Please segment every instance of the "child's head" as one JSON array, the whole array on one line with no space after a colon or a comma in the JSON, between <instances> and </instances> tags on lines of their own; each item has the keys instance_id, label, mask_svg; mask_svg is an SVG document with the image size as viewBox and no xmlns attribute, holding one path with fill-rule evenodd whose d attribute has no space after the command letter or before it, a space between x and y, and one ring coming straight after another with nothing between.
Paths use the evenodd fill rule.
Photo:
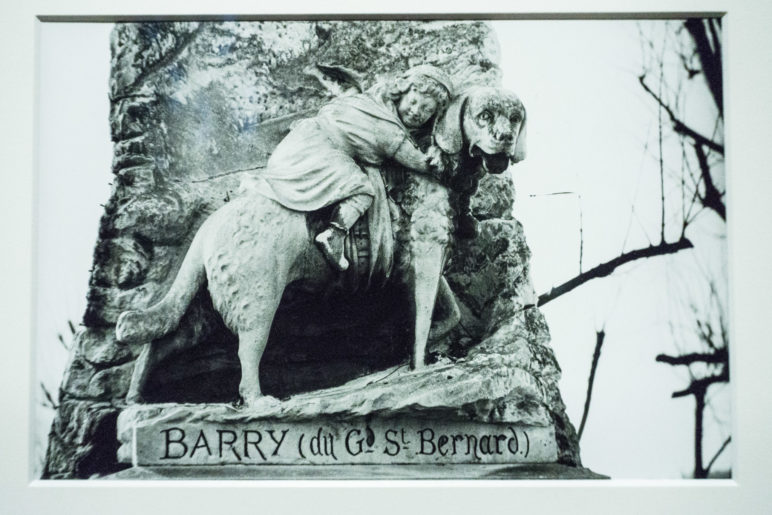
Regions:
<instances>
[{"instance_id":1,"label":"child's head","mask_svg":"<svg viewBox=\"0 0 772 515\"><path fill-rule=\"evenodd\" d=\"M395 104L400 118L405 125L411 129L418 128L428 123L434 116L438 112L446 107L452 94L452 87L450 79L440 69L427 65L422 65L410 69L396 79L389 93L392 100Z\"/></svg>"},{"instance_id":2,"label":"child's head","mask_svg":"<svg viewBox=\"0 0 772 515\"><path fill-rule=\"evenodd\" d=\"M397 104L397 111L400 118L404 125L410 129L415 129L423 126L435 115L439 107L438 102L433 95L423 92L413 84L402 96Z\"/></svg>"}]
</instances>

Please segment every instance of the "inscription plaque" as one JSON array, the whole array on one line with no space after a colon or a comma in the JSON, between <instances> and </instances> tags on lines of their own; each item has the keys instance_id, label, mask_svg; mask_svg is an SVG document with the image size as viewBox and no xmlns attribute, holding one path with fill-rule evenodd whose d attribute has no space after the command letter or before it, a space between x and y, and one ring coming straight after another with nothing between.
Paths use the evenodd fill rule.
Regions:
<instances>
[{"instance_id":1,"label":"inscription plaque","mask_svg":"<svg viewBox=\"0 0 772 515\"><path fill-rule=\"evenodd\" d=\"M517 424L443 420L413 417L338 419L332 417L293 421L272 419L210 420L179 420L161 415L142 420L123 421L120 433L123 445L119 451L120 460L138 466L301 465L364 464L488 464L553 463L557 461L557 448L553 425L537 426Z\"/></svg>"}]
</instances>

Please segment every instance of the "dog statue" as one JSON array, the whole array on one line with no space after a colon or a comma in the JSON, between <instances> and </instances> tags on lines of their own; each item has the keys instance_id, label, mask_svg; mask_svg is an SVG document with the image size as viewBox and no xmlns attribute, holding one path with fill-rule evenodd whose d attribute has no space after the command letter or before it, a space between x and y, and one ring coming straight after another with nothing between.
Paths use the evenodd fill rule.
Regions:
<instances>
[{"instance_id":1,"label":"dog statue","mask_svg":"<svg viewBox=\"0 0 772 515\"><path fill-rule=\"evenodd\" d=\"M259 368L274 316L285 289L289 284L301 281L304 288L319 291L335 279L337 273L332 270L314 243L304 213L290 210L256 193L234 199L210 215L197 232L169 291L158 303L146 309L126 311L120 315L115 327L118 342L148 344L137 361L127 397L128 402L139 402L141 389L151 370L174 350L152 341L174 330L202 284L206 283L214 305L228 328L238 336L238 357L241 365L240 398L246 406L254 405L262 396L259 380ZM435 336L446 333L459 321L458 308L442 272L454 226L451 190L439 182L423 175L407 173L400 218L393 225L395 240L393 279L406 284L413 321L413 344L411 367L417 370L425 365L425 351L430 332ZM433 143L454 169L444 171L448 184L464 184L458 189L459 205L468 209L468 199L482 173L501 173L512 163L525 158L525 109L515 94L496 88L474 87L455 98L434 125ZM448 317L432 329L432 318L435 302L444 304Z\"/></svg>"}]
</instances>

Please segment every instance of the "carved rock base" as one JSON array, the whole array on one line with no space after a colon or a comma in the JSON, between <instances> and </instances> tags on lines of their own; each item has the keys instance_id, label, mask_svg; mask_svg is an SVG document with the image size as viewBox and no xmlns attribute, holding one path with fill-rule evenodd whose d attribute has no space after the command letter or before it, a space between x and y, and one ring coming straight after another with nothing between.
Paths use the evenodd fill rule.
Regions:
<instances>
[{"instance_id":1,"label":"carved rock base","mask_svg":"<svg viewBox=\"0 0 772 515\"><path fill-rule=\"evenodd\" d=\"M540 392L521 370L502 367L484 376L470 373L472 363L436 364L416 373L400 367L363 377L339 387L298 395L283 401L267 396L256 406L238 409L228 404L157 404L129 406L118 417L119 461L138 467L256 465L338 465L409 464L432 465L483 464L545 464L558 462L559 453L555 427L540 398Z\"/></svg>"}]
</instances>

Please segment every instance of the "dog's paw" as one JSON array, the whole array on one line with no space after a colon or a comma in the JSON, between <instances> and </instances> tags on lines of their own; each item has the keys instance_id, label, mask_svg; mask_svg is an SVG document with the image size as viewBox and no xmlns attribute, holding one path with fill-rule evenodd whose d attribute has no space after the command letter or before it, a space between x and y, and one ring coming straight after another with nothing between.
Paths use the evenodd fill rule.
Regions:
<instances>
[{"instance_id":1,"label":"dog's paw","mask_svg":"<svg viewBox=\"0 0 772 515\"><path fill-rule=\"evenodd\" d=\"M137 340L141 331L142 321L142 314L137 311L126 311L121 314L116 322L115 333L117 343L126 344L135 343Z\"/></svg>"}]
</instances>

